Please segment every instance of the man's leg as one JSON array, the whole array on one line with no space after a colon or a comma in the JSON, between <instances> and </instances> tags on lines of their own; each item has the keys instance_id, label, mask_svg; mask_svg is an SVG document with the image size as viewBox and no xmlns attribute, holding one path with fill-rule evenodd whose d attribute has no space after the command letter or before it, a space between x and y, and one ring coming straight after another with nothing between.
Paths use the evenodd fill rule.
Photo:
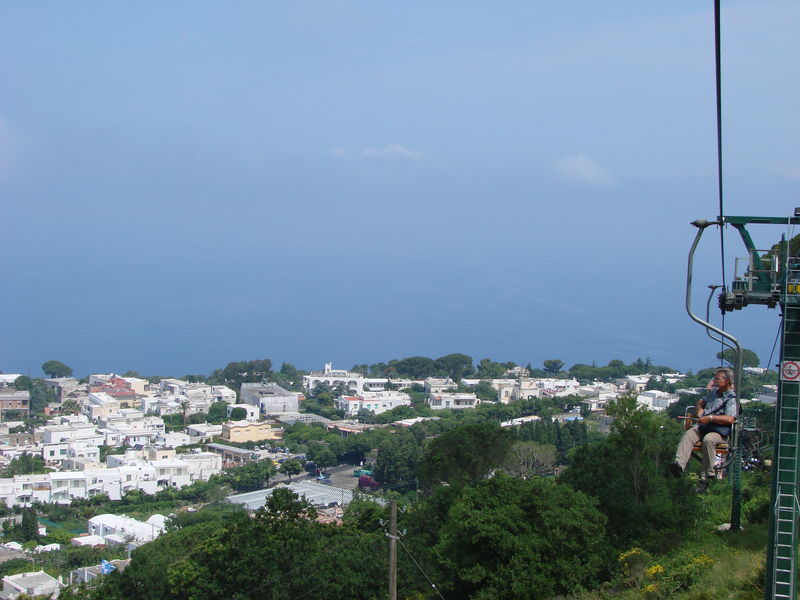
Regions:
<instances>
[{"instance_id":1,"label":"man's leg","mask_svg":"<svg viewBox=\"0 0 800 600\"><path fill-rule=\"evenodd\" d=\"M717 444L721 443L723 439L721 435L715 432L710 432L703 437L702 444L702 464L701 477L712 479L715 477L714 464L716 457L716 450Z\"/></svg>"},{"instance_id":2,"label":"man's leg","mask_svg":"<svg viewBox=\"0 0 800 600\"><path fill-rule=\"evenodd\" d=\"M674 462L683 470L685 470L687 464L691 457L694 445L697 441L700 441L701 437L696 426L685 431L677 447Z\"/></svg>"}]
</instances>

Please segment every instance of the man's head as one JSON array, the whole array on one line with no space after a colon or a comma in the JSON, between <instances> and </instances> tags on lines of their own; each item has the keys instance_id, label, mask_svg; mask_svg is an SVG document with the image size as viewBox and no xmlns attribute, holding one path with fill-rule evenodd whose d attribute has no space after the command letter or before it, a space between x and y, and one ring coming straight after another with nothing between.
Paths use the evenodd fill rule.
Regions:
<instances>
[{"instance_id":1,"label":"man's head","mask_svg":"<svg viewBox=\"0 0 800 600\"><path fill-rule=\"evenodd\" d=\"M727 392L732 386L734 377L733 370L729 368L720 368L715 371L714 381L720 392Z\"/></svg>"}]
</instances>

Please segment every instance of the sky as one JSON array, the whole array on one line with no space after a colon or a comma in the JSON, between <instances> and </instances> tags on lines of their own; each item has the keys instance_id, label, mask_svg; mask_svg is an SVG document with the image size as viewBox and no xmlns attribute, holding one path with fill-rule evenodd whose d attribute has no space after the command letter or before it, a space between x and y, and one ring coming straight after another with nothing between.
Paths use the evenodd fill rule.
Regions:
<instances>
[{"instance_id":1,"label":"sky","mask_svg":"<svg viewBox=\"0 0 800 600\"><path fill-rule=\"evenodd\" d=\"M299 0L293 2L176 0L153 3L6 0L0 4L0 224L0 372L38 375L45 360L61 360L80 374L135 371L150 375L205 374L232 361L261 358L315 370L330 360L339 368L418 355L436 357L453 352L538 366L546 359L560 358L566 365L643 358L684 370L711 366L719 349L685 314L686 257L695 233L689 222L718 215L712 0L656 2L418 2ZM729 215L788 216L800 202L799 3L787 0L722 2L724 212ZM767 363L778 330L779 312L756 306L726 316L726 328ZM709 285L723 282L719 231L711 228L700 243L694 280L698 310L703 313ZM724 230L726 281L732 280L734 258L746 255L734 229ZM778 225L752 229L756 244L763 249L792 231Z\"/></svg>"}]
</instances>

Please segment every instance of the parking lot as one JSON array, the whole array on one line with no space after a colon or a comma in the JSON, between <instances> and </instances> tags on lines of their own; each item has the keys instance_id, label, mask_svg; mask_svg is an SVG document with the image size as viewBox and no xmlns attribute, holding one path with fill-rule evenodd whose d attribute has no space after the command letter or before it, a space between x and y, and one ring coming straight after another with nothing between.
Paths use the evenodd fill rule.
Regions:
<instances>
[{"instance_id":1,"label":"parking lot","mask_svg":"<svg viewBox=\"0 0 800 600\"><path fill-rule=\"evenodd\" d=\"M347 489L353 489L357 487L358 482L358 478L353 476L353 470L358 467L351 465L336 465L338 466L328 468L325 472L330 474L331 485L337 487ZM289 483L289 478L282 474L278 473L270 479L270 485L278 483ZM292 481L309 480L315 480L315 475L304 472L291 478Z\"/></svg>"}]
</instances>

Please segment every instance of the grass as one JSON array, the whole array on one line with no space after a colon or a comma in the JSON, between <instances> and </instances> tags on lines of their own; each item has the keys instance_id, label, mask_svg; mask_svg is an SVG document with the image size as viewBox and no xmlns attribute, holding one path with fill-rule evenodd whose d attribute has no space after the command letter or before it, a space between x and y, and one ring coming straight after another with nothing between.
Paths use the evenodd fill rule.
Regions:
<instances>
[{"instance_id":1,"label":"grass","mask_svg":"<svg viewBox=\"0 0 800 600\"><path fill-rule=\"evenodd\" d=\"M651 600L761 600L763 596L763 584L768 528L766 523L748 523L742 514L742 530L735 532L717 530L719 526L730 521L731 503L731 490L728 481L715 482L703 498L703 512L698 526L685 532L683 540L678 547L664 554L649 554L642 550L638 561L629 562L630 570L625 574L622 562L619 575L601 589L573 596L569 600L636 600L640 599ZM743 487L751 486L757 490L761 483L744 478Z\"/></svg>"}]
</instances>

